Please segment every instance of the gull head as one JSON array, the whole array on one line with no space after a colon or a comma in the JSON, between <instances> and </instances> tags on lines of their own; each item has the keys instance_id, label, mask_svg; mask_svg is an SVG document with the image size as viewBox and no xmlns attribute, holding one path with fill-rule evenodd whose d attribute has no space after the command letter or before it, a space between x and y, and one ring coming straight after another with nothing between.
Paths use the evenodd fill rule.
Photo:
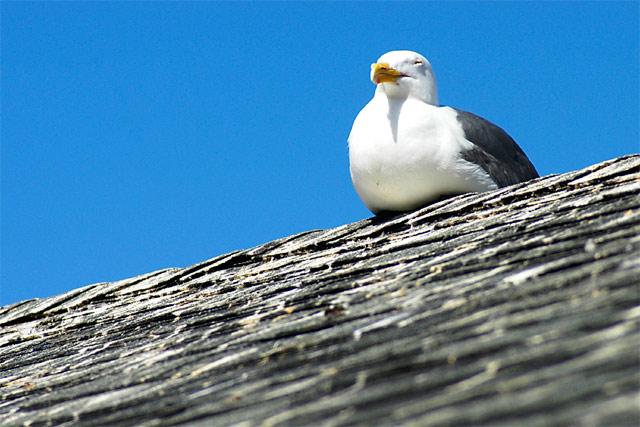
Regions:
<instances>
[{"instance_id":1,"label":"gull head","mask_svg":"<svg viewBox=\"0 0 640 427\"><path fill-rule=\"evenodd\" d=\"M402 99L413 98L432 105L438 105L438 99L436 81L431 65L427 59L418 53L410 51L391 51L381 56L371 67L371 81L377 85L377 91L381 91L390 99L398 98Z\"/></svg>"}]
</instances>

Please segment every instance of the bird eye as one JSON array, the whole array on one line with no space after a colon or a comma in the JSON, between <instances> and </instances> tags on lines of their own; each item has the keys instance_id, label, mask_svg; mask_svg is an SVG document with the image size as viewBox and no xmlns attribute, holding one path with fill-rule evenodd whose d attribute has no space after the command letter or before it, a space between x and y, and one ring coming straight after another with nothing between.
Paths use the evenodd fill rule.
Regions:
<instances>
[{"instance_id":1,"label":"bird eye","mask_svg":"<svg viewBox=\"0 0 640 427\"><path fill-rule=\"evenodd\" d=\"M414 63L414 65L421 65L423 62L420 60L416 60Z\"/></svg>"}]
</instances>

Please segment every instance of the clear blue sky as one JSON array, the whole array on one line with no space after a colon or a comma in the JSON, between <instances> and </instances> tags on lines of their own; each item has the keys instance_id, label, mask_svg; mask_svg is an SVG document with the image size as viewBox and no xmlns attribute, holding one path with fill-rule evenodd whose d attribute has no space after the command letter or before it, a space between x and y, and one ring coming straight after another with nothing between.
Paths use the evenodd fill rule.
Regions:
<instances>
[{"instance_id":1,"label":"clear blue sky","mask_svg":"<svg viewBox=\"0 0 640 427\"><path fill-rule=\"evenodd\" d=\"M369 80L369 65L388 50L413 49L429 58L435 70L441 103L477 113L507 130L527 153L541 175L570 171L639 150L639 2L512 2L328 3L114 2L5 2L1 3L1 193L1 305L36 297L45 297L97 282L118 280L164 268L187 266L236 249L243 249L302 231L334 227L371 216L352 189L348 170L347 139L354 117L372 96L375 87Z\"/></svg>"}]
</instances>

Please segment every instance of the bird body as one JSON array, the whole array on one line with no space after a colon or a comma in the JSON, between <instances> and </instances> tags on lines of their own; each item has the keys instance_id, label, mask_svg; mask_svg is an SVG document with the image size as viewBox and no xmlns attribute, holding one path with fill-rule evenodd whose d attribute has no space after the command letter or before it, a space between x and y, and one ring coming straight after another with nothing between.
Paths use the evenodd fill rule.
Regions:
<instances>
[{"instance_id":1,"label":"bird body","mask_svg":"<svg viewBox=\"0 0 640 427\"><path fill-rule=\"evenodd\" d=\"M451 108L439 106L435 78L429 62L418 53L406 51L394 51L384 55L372 67L371 79L377 86L373 99L365 106L355 119L349 138L350 172L355 189L366 206L375 214L385 211L405 211L415 209L446 195L493 190L505 185L536 177L537 173L524 154L510 137L498 127L475 115ZM510 162L524 162L524 172L506 173ZM470 135L483 141L474 142Z\"/></svg>"}]
</instances>

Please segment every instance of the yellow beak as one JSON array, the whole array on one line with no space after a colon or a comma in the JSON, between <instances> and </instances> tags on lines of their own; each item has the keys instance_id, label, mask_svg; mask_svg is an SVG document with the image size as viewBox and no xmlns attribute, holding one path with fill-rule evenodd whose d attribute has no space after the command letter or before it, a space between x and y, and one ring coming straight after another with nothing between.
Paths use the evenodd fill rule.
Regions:
<instances>
[{"instance_id":1,"label":"yellow beak","mask_svg":"<svg viewBox=\"0 0 640 427\"><path fill-rule=\"evenodd\" d=\"M386 83L393 83L397 84L396 80L401 77L406 75L390 67L388 63L375 63L371 65L371 79L375 84Z\"/></svg>"}]
</instances>

